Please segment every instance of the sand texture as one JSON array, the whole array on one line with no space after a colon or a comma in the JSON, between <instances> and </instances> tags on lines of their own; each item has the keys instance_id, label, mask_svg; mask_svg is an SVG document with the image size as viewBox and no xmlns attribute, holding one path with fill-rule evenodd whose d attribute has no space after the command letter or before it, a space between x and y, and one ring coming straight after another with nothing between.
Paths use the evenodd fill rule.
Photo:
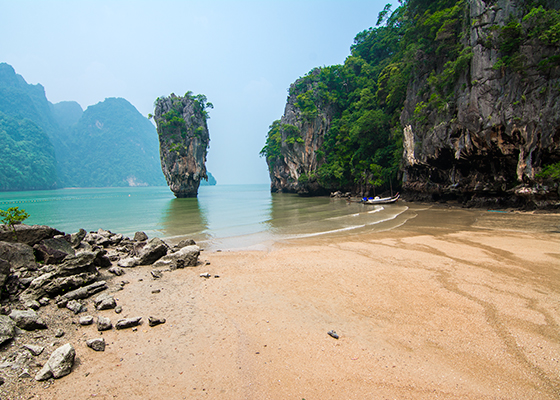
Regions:
<instances>
[{"instance_id":1,"label":"sand texture","mask_svg":"<svg viewBox=\"0 0 560 400\"><path fill-rule=\"evenodd\" d=\"M74 399L427 399L560 399L560 219L558 215L496 214L480 211L428 208L395 230L364 235L303 239L273 244L268 251L202 252L200 267L165 272L160 280L151 278L150 267L128 268L125 276L114 278L114 284L124 279L131 282L114 295L124 311L118 316L113 310L94 311L91 305L89 314L109 316L114 324L118 318L142 316L144 321L135 332L131 329L99 333L95 326L69 325L59 343L72 342L78 355L72 374L48 383L30 382L13 398ZM108 346L103 353L86 348L86 339L104 337ZM166 317L166 324L148 327L148 316ZM338 340L326 334L331 330L337 331ZM78 319L67 309L68 321ZM211 278L199 277L209 271Z\"/></svg>"}]
</instances>

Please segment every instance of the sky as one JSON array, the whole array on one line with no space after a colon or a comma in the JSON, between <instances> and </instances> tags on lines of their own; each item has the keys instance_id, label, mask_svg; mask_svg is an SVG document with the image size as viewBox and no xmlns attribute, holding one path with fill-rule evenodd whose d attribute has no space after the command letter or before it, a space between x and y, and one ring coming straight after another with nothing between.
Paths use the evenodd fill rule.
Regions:
<instances>
[{"instance_id":1,"label":"sky","mask_svg":"<svg viewBox=\"0 0 560 400\"><path fill-rule=\"evenodd\" d=\"M206 167L221 184L270 183L266 162L259 154L264 145L269 126L283 115L289 85L316 67L341 64L350 53L350 47L356 34L375 25L378 14L389 0L282 0L238 1L215 0L103 1L0 0L0 62L7 62L29 83L43 85L49 102L76 101L85 109L109 97L122 97L130 102L145 116L153 112L155 98L173 93L183 95L188 91L205 95L213 105L208 123L211 140Z\"/></svg>"}]
</instances>

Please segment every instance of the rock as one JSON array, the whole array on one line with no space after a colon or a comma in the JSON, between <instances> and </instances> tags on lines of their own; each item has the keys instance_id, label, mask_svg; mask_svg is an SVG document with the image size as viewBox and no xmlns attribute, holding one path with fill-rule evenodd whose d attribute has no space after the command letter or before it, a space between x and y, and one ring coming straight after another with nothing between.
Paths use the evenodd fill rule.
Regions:
<instances>
[{"instance_id":1,"label":"rock","mask_svg":"<svg viewBox=\"0 0 560 400\"><path fill-rule=\"evenodd\" d=\"M24 303L24 307L35 310L36 312L41 306L41 305L38 301L34 300L30 300L25 302Z\"/></svg>"},{"instance_id":2,"label":"rock","mask_svg":"<svg viewBox=\"0 0 560 400\"><path fill-rule=\"evenodd\" d=\"M105 293L97 297L94 301L95 306L97 310L101 310L112 309L116 307L116 302L113 296Z\"/></svg>"},{"instance_id":3,"label":"rock","mask_svg":"<svg viewBox=\"0 0 560 400\"><path fill-rule=\"evenodd\" d=\"M196 266L198 263L198 259L200 255L200 247L194 245L190 245L184 247L173 253L168 254L156 262L155 262L153 266L158 268L164 266L169 268L172 270L185 267L192 266Z\"/></svg>"},{"instance_id":4,"label":"rock","mask_svg":"<svg viewBox=\"0 0 560 400\"><path fill-rule=\"evenodd\" d=\"M142 318L140 317L137 317L133 318L129 318L117 320L116 329L124 329L133 327L139 325Z\"/></svg>"},{"instance_id":5,"label":"rock","mask_svg":"<svg viewBox=\"0 0 560 400\"><path fill-rule=\"evenodd\" d=\"M76 233L71 234L70 238L70 242L74 248L77 248L80 244L87 234L87 232L83 229L81 229Z\"/></svg>"},{"instance_id":6,"label":"rock","mask_svg":"<svg viewBox=\"0 0 560 400\"><path fill-rule=\"evenodd\" d=\"M107 251L105 250L101 250L96 253L96 257L95 258L94 263L97 267L104 268L111 267L112 263L109 257L107 257Z\"/></svg>"},{"instance_id":7,"label":"rock","mask_svg":"<svg viewBox=\"0 0 560 400\"><path fill-rule=\"evenodd\" d=\"M58 235L63 235L63 233L51 227L42 225L34 225L32 226L23 224L19 224L15 226L17 240L12 230L4 225L0 225L0 241L7 242L14 242L25 243L31 247L45 239L53 238Z\"/></svg>"},{"instance_id":8,"label":"rock","mask_svg":"<svg viewBox=\"0 0 560 400\"><path fill-rule=\"evenodd\" d=\"M102 316L98 316L97 323L97 327L98 331L103 331L112 329L112 323L109 318Z\"/></svg>"},{"instance_id":9,"label":"rock","mask_svg":"<svg viewBox=\"0 0 560 400\"><path fill-rule=\"evenodd\" d=\"M122 259L117 262L117 265L124 268L130 268L134 267L139 264L139 260L135 257L127 257Z\"/></svg>"},{"instance_id":10,"label":"rock","mask_svg":"<svg viewBox=\"0 0 560 400\"><path fill-rule=\"evenodd\" d=\"M79 324L83 326L92 325L94 321L94 317L92 316L81 316L79 320Z\"/></svg>"},{"instance_id":11,"label":"rock","mask_svg":"<svg viewBox=\"0 0 560 400\"><path fill-rule=\"evenodd\" d=\"M152 276L154 279L158 279L162 277L163 276L163 272L159 270L153 270L151 271L150 271Z\"/></svg>"},{"instance_id":12,"label":"rock","mask_svg":"<svg viewBox=\"0 0 560 400\"><path fill-rule=\"evenodd\" d=\"M40 298L38 301L41 307L42 306L46 306L50 303L50 299L47 297L42 297L44 298Z\"/></svg>"},{"instance_id":13,"label":"rock","mask_svg":"<svg viewBox=\"0 0 560 400\"><path fill-rule=\"evenodd\" d=\"M331 330L327 332L328 335L336 339L339 339L339 335L333 330Z\"/></svg>"},{"instance_id":14,"label":"rock","mask_svg":"<svg viewBox=\"0 0 560 400\"><path fill-rule=\"evenodd\" d=\"M66 304L66 308L77 314L81 312L83 308L83 306L79 301L75 300L71 300Z\"/></svg>"},{"instance_id":15,"label":"rock","mask_svg":"<svg viewBox=\"0 0 560 400\"><path fill-rule=\"evenodd\" d=\"M154 114L160 145L160 153L162 169L167 182L174 195L179 198L188 197L196 197L201 179L208 179L205 165L207 150L210 141L207 124L207 116L204 111L204 101L197 100L192 96L178 97L172 94L168 97L161 97L156 100ZM181 126L170 125L165 117L171 112L179 116ZM177 136L177 129L191 133Z\"/></svg>"},{"instance_id":16,"label":"rock","mask_svg":"<svg viewBox=\"0 0 560 400\"><path fill-rule=\"evenodd\" d=\"M0 240L0 259L8 262L11 267L12 272L23 272L31 270L37 270L37 265L32 247L26 244L20 243L15 243L1 242ZM7 271L5 264L0 271L8 272Z\"/></svg>"},{"instance_id":17,"label":"rock","mask_svg":"<svg viewBox=\"0 0 560 400\"><path fill-rule=\"evenodd\" d=\"M148 236L144 232L140 231L138 232L136 232L134 236L134 240L137 241L141 242L146 241L148 240Z\"/></svg>"},{"instance_id":18,"label":"rock","mask_svg":"<svg viewBox=\"0 0 560 400\"><path fill-rule=\"evenodd\" d=\"M182 240L175 246L179 249L187 246L191 246L196 245L196 242L192 239L184 239L186 240Z\"/></svg>"},{"instance_id":19,"label":"rock","mask_svg":"<svg viewBox=\"0 0 560 400\"><path fill-rule=\"evenodd\" d=\"M45 264L59 264L69 255L75 255L75 251L71 244L63 237L57 237L55 238L45 239L33 246L37 261L44 261Z\"/></svg>"},{"instance_id":20,"label":"rock","mask_svg":"<svg viewBox=\"0 0 560 400\"><path fill-rule=\"evenodd\" d=\"M200 277L207 278L207 279L211 277L211 274L207 272L208 273L204 273L200 274Z\"/></svg>"},{"instance_id":21,"label":"rock","mask_svg":"<svg viewBox=\"0 0 560 400\"><path fill-rule=\"evenodd\" d=\"M69 292L57 298L57 305L60 307L65 307L67 302L71 300L84 299L89 297L94 294L107 289L107 285L106 281L98 281L79 288Z\"/></svg>"},{"instance_id":22,"label":"rock","mask_svg":"<svg viewBox=\"0 0 560 400\"><path fill-rule=\"evenodd\" d=\"M26 367L18 376L18 379L27 379L31 378L31 374L30 376L29 371Z\"/></svg>"},{"instance_id":23,"label":"rock","mask_svg":"<svg viewBox=\"0 0 560 400\"><path fill-rule=\"evenodd\" d=\"M22 347L26 349L34 356L38 356L43 352L44 348L43 346L40 346L28 344L24 344Z\"/></svg>"},{"instance_id":24,"label":"rock","mask_svg":"<svg viewBox=\"0 0 560 400\"><path fill-rule=\"evenodd\" d=\"M121 275L125 274L125 273L124 269L115 266L108 269L108 272L113 274L117 276L121 276Z\"/></svg>"},{"instance_id":25,"label":"rock","mask_svg":"<svg viewBox=\"0 0 560 400\"><path fill-rule=\"evenodd\" d=\"M148 323L150 327L156 326L157 325L162 324L166 322L167 321L163 318L154 317L150 316L148 319Z\"/></svg>"},{"instance_id":26,"label":"rock","mask_svg":"<svg viewBox=\"0 0 560 400\"><path fill-rule=\"evenodd\" d=\"M122 306L118 305L120 306L115 307L115 313L120 314L122 311Z\"/></svg>"},{"instance_id":27,"label":"rock","mask_svg":"<svg viewBox=\"0 0 560 400\"><path fill-rule=\"evenodd\" d=\"M29 309L27 310L12 310L9 316L15 323L17 327L29 331L37 329L45 329L48 327L34 310Z\"/></svg>"},{"instance_id":28,"label":"rock","mask_svg":"<svg viewBox=\"0 0 560 400\"><path fill-rule=\"evenodd\" d=\"M168 246L160 239L156 237L148 240L144 246L138 251L138 265L147 265L152 264L167 254Z\"/></svg>"},{"instance_id":29,"label":"rock","mask_svg":"<svg viewBox=\"0 0 560 400\"><path fill-rule=\"evenodd\" d=\"M58 328L57 328L54 333L54 336L58 338L63 337L65 333L62 329Z\"/></svg>"},{"instance_id":30,"label":"rock","mask_svg":"<svg viewBox=\"0 0 560 400\"><path fill-rule=\"evenodd\" d=\"M70 373L74 362L75 354L75 350L71 344L68 343L56 349L51 355L49 359L41 371L36 375L35 379L38 381L49 379L51 376L57 379L69 374Z\"/></svg>"},{"instance_id":31,"label":"rock","mask_svg":"<svg viewBox=\"0 0 560 400\"><path fill-rule=\"evenodd\" d=\"M0 345L14 338L15 336L15 329L16 325L13 319L5 315L0 315Z\"/></svg>"},{"instance_id":32,"label":"rock","mask_svg":"<svg viewBox=\"0 0 560 400\"><path fill-rule=\"evenodd\" d=\"M10 263L6 260L0 258L0 288L4 287L4 283L5 284L8 277L10 275L11 269Z\"/></svg>"},{"instance_id":33,"label":"rock","mask_svg":"<svg viewBox=\"0 0 560 400\"><path fill-rule=\"evenodd\" d=\"M86 341L86 345L96 351L104 351L105 349L106 344L104 338L96 338L94 339L90 339Z\"/></svg>"}]
</instances>

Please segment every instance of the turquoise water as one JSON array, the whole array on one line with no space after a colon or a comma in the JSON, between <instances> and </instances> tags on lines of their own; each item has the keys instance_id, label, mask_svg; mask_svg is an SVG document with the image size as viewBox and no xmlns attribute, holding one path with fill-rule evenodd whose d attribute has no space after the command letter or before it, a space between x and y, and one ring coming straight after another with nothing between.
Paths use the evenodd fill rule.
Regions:
<instances>
[{"instance_id":1,"label":"turquoise water","mask_svg":"<svg viewBox=\"0 0 560 400\"><path fill-rule=\"evenodd\" d=\"M408 209L402 204L373 206L322 197L301 197L291 194L270 194L269 185L221 185L200 187L198 198L176 199L167 187L61 189L49 191L0 192L0 210L16 206L27 211L31 216L25 223L49 225L67 233L75 232L81 228L91 232L100 228L132 236L137 231L144 231L151 237L156 236L173 239L192 238L198 242L203 241L211 248L248 248L279 239L320 235L334 235L346 232L391 228L391 222Z\"/></svg>"}]
</instances>

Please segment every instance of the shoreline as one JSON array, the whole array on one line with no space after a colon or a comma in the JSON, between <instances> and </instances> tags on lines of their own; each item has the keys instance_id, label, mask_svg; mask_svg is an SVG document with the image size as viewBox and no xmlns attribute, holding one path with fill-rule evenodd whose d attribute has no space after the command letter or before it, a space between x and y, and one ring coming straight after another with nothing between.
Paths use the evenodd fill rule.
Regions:
<instances>
[{"instance_id":1,"label":"shoreline","mask_svg":"<svg viewBox=\"0 0 560 400\"><path fill-rule=\"evenodd\" d=\"M428 207L414 210L417 215L396 229L362 234L291 239L276 242L264 251L203 251L198 267L165 272L160 280L150 277L151 266L128 268L125 275L111 279L131 282L115 295L123 308L122 317L144 316L144 323L136 330L102 332L108 348L99 354L86 347L85 341L100 334L95 328L70 324L63 340L73 342L78 358L71 374L48 384L35 383L20 398L54 399L75 397L80 392L84 398L119 399L165 398L174 399L333 399L337 398L360 399L394 398L411 399L499 399L520 398L551 399L560 397L560 341L560 219L557 215L498 213L477 210ZM145 321L152 314L162 315L168 322L151 329ZM113 310L93 312L116 319ZM327 335L331 329L337 332L339 340ZM68 309L68 321L78 319ZM207 271L212 276L207 279L199 276Z\"/></svg>"}]
</instances>

